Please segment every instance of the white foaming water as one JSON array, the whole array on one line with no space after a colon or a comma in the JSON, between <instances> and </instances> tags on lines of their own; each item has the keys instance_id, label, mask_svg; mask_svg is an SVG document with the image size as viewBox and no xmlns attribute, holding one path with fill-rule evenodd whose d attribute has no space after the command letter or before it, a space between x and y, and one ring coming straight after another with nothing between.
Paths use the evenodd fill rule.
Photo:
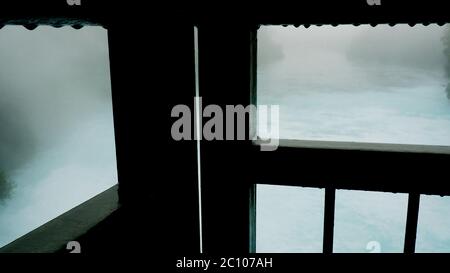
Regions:
<instances>
[{"instance_id":1,"label":"white foaming water","mask_svg":"<svg viewBox=\"0 0 450 273\"><path fill-rule=\"evenodd\" d=\"M14 182L15 187L11 197L0 208L0 247L27 233L109 188L118 182L116 166L114 136L111 111L103 113L99 113L67 133L65 141L56 145L49 150L38 153L32 161L25 167L10 175L9 179Z\"/></svg>"}]
</instances>

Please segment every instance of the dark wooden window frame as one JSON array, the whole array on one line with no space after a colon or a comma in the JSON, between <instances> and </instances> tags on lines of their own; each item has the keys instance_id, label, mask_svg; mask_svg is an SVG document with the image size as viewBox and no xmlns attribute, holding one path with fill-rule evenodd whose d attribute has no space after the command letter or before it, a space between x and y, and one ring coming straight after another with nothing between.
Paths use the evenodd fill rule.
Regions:
<instances>
[{"instance_id":1,"label":"dark wooden window frame","mask_svg":"<svg viewBox=\"0 0 450 273\"><path fill-rule=\"evenodd\" d=\"M257 167L251 183L249 196L250 204L250 252L256 252L256 184L264 184L319 188L325 189L323 242L323 253L333 253L334 222L335 208L335 193L337 189L403 193L408 194L407 216L405 230L404 253L415 253L416 238L420 200L420 195L425 194L445 196L450 195L450 183L445 183L446 171L446 165L450 160L450 147L446 146L360 143L324 141L288 140L281 139L279 148L275 151L269 152L259 152L259 142L255 140L254 158L258 159ZM257 29L252 32L251 47L251 102L256 105L257 91L256 81L257 51Z\"/></svg>"},{"instance_id":2,"label":"dark wooden window frame","mask_svg":"<svg viewBox=\"0 0 450 273\"><path fill-rule=\"evenodd\" d=\"M7 1L11 6L0 11L0 25L19 24L31 29L43 24L58 27L69 25L78 28L84 25L101 25L108 29L111 64L111 74L119 179L118 189L120 204L139 219L143 213L154 213L157 218L170 224L166 226L145 225L145 233L152 231L160 236L150 242L165 250L173 250L172 246L177 245L177 252L198 252L197 183L195 143L183 143L171 141L166 145L151 150L139 145L140 140L148 145L149 139L157 143L164 143L169 135L142 134L141 125L148 123L147 116L157 122L152 129L158 132L170 132L169 106L181 103L190 104L194 93L192 74L194 70L192 25L199 26L199 61L200 91L204 103L247 105L256 98L256 25L263 24L305 26L316 24L383 24L402 23L415 24L444 23L450 20L445 4L435 0L413 2L406 0L386 1L380 6L368 6L365 0L299 2L297 6L282 1L264 5L257 3L242 5L231 4L213 8L190 2L176 7L172 4L152 4L149 10L143 5L128 5L100 0L83 2L82 6L70 7L63 1ZM246 253L255 249L255 184L272 184L328 188L324 250L330 251L332 244L332 205L334 189L349 189L408 193L410 197L405 252L413 252L417 214L420 194L450 195L450 187L445 180L449 156L439 149L435 152L402 146L354 147L347 148L341 143L316 143L284 142L275 152L260 152L258 146L246 141L236 142L216 142L202 143L202 220L204 249L205 253ZM172 82L171 92L156 92L163 103L147 110L147 96L142 92L130 92L148 81L147 71L132 68L144 60L155 62L153 85ZM158 37L167 43L148 43L148 38L140 32L151 30ZM161 163L149 167L146 160L140 160L143 152ZM148 183L156 174L167 177L167 183ZM231 73L227 81L218 83L224 71ZM160 25L162 21L166 29L150 28L151 22ZM140 26L136 29L128 29L126 25L131 22ZM179 160L159 161L168 155ZM183 67L173 72L173 63ZM167 196L171 197L171 207L167 201ZM153 175L147 175L150 167ZM152 52L171 53L165 55Z\"/></svg>"},{"instance_id":3,"label":"dark wooden window frame","mask_svg":"<svg viewBox=\"0 0 450 273\"><path fill-rule=\"evenodd\" d=\"M119 202L119 185L115 185L109 189L86 201L52 220L33 230L27 234L0 248L0 253L50 253L60 251L65 251L66 245L68 241L76 239L117 211L121 206ZM6 25L19 25L24 27L29 30L33 30L41 25L46 25L58 28L65 26L70 26L77 30L85 26L101 26L107 29L111 24L110 16L101 15L107 1L100 0L85 2L83 6L69 6L66 1L5 1L0 4L0 31Z\"/></svg>"}]
</instances>

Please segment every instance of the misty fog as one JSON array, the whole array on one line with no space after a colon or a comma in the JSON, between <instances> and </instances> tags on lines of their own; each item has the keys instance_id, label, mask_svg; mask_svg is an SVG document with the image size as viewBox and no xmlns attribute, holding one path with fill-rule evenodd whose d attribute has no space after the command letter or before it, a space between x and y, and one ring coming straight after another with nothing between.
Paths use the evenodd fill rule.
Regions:
<instances>
[{"instance_id":1,"label":"misty fog","mask_svg":"<svg viewBox=\"0 0 450 273\"><path fill-rule=\"evenodd\" d=\"M445 72L445 67L448 61L445 56L443 37L446 32L450 32L449 28L435 25L411 27L407 25L397 25L393 27L381 25L374 27L345 25L337 27L327 26L305 28L262 26L258 32L258 104L280 104L280 137L298 139L373 142L415 144L450 145L450 106L446 91L449 80Z\"/></svg>"},{"instance_id":2,"label":"misty fog","mask_svg":"<svg viewBox=\"0 0 450 273\"><path fill-rule=\"evenodd\" d=\"M8 243L112 186L117 183L117 178L109 69L109 61L107 39L107 31L100 27L87 27L77 30L68 27L58 28L42 26L30 31L21 26L6 26L0 30L0 228L0 246Z\"/></svg>"},{"instance_id":3,"label":"misty fog","mask_svg":"<svg viewBox=\"0 0 450 273\"><path fill-rule=\"evenodd\" d=\"M293 27L263 26L258 30L257 104L262 105L279 105L280 112L279 127L279 136L283 139L435 145L450 146L450 27L434 25L424 26L397 25L392 27L387 25L368 26L341 25L336 27L330 26ZM318 190L312 195L310 189L272 186L258 186L257 209L257 252L321 252L322 225L319 220L323 215L323 193ZM405 195L350 191L337 191L336 196L336 209L334 251L339 252L368 252L367 244L373 240L381 244L381 252L402 252L406 212L406 199ZM416 252L450 252L450 199L423 195L420 210Z\"/></svg>"}]
</instances>

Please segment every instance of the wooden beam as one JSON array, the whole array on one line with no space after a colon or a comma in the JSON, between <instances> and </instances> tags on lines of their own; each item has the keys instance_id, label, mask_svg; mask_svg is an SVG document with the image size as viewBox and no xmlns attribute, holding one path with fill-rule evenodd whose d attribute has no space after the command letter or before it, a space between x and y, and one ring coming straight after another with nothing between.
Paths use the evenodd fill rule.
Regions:
<instances>
[{"instance_id":1,"label":"wooden beam","mask_svg":"<svg viewBox=\"0 0 450 273\"><path fill-rule=\"evenodd\" d=\"M410 193L408 199L408 206L406 226L405 236L404 249L404 253L414 253L415 251L416 237L418 221L419 210L420 200L420 194L416 193Z\"/></svg>"},{"instance_id":2,"label":"wooden beam","mask_svg":"<svg viewBox=\"0 0 450 273\"><path fill-rule=\"evenodd\" d=\"M336 190L333 188L326 188L325 191L324 220L323 241L323 253L329 254L333 253L333 249L334 227L335 204L335 194Z\"/></svg>"}]
</instances>

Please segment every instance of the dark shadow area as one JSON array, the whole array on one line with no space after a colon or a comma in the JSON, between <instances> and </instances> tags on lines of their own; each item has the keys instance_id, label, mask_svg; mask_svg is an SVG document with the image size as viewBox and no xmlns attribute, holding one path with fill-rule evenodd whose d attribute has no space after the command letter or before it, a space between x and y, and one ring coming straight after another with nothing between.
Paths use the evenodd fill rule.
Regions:
<instances>
[{"instance_id":1,"label":"dark shadow area","mask_svg":"<svg viewBox=\"0 0 450 273\"><path fill-rule=\"evenodd\" d=\"M199 28L199 88L204 104L231 105L247 105L254 101L250 94L255 91L254 80L255 32L259 24L290 24L302 27L315 24L443 23L450 21L450 16L446 8L436 1L417 4L409 1L383 2L383 6L371 8L363 1L307 2L297 9L286 3L278 2L268 5L227 5L220 8L211 8L208 4L190 3L175 5L151 4L148 8L140 4L112 3L105 1L87 1L79 7L68 7L64 0L52 5L35 1L31 4L11 1L11 8L4 8L0 3L0 24L21 24L31 29L40 24L81 26L88 24L101 25L108 29L115 134L119 182L119 200L121 207L82 236L73 239L81 243L83 253L90 254L151 254L153 262L173 269L177 258L188 255L198 255L200 246L196 142L192 141L174 141L170 133L174 119L170 117L171 108L179 104L193 105L195 90L194 63L194 24ZM326 254L332 250L335 189L374 190L411 193L413 198L420 193L450 195L450 184L446 181L449 156L444 154L381 152L374 151L280 147L276 152L262 152L249 141L202 141L202 176L203 252L209 255L248 255L251 243L251 225L250 192L255 183L282 183L297 186L312 186L326 189L326 205L324 247ZM344 267L353 262L353 256L320 254L304 257L307 264L309 259L329 262ZM417 218L413 211L409 215L406 252L413 252ZM299 256L291 255L279 260L278 268L292 266ZM0 198L8 193L7 178L0 171ZM273 61L282 57L273 45ZM417 199L410 198L411 211L417 208ZM385 256L384 261L393 260L400 256ZM369 264L374 261L365 257L360 260ZM400 263L408 259L401 255ZM63 248L58 253L69 252Z\"/></svg>"}]
</instances>

